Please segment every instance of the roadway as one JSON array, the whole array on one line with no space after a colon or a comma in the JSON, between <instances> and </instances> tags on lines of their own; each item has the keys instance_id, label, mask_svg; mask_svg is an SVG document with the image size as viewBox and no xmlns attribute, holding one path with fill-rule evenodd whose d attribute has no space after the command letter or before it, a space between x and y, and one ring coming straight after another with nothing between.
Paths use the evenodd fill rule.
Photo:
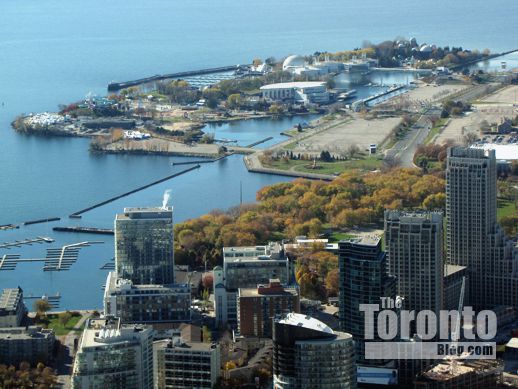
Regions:
<instances>
[{"instance_id":1,"label":"roadway","mask_svg":"<svg viewBox=\"0 0 518 389\"><path fill-rule=\"evenodd\" d=\"M438 107L427 107L423 112L419 118L404 137L404 138L397 142L392 149L388 151L387 156L394 157L400 161L400 166L405 167L415 167L413 161L414 155L419 145L423 144L432 127L430 118L434 116L440 116L442 110Z\"/></svg>"}]
</instances>

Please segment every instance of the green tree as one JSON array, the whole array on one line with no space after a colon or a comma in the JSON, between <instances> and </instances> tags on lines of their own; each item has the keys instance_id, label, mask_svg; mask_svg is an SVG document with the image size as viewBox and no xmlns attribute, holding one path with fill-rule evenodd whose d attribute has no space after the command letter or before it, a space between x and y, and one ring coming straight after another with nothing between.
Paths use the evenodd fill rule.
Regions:
<instances>
[{"instance_id":1,"label":"green tree","mask_svg":"<svg viewBox=\"0 0 518 389\"><path fill-rule=\"evenodd\" d=\"M328 272L326 278L326 287L328 294L329 297L337 296L338 295L339 283L339 269L336 268Z\"/></svg>"},{"instance_id":2,"label":"green tree","mask_svg":"<svg viewBox=\"0 0 518 389\"><path fill-rule=\"evenodd\" d=\"M242 104L242 98L240 94L238 93L234 94L231 94L227 99L227 104L228 108L233 109L238 109Z\"/></svg>"},{"instance_id":3,"label":"green tree","mask_svg":"<svg viewBox=\"0 0 518 389\"><path fill-rule=\"evenodd\" d=\"M68 311L66 311L59 314L58 315L58 321L65 327L72 317L71 313Z\"/></svg>"},{"instance_id":4,"label":"green tree","mask_svg":"<svg viewBox=\"0 0 518 389\"><path fill-rule=\"evenodd\" d=\"M45 316L47 312L51 310L51 306L47 299L39 299L35 301L33 306L35 311L40 314L45 314Z\"/></svg>"}]
</instances>

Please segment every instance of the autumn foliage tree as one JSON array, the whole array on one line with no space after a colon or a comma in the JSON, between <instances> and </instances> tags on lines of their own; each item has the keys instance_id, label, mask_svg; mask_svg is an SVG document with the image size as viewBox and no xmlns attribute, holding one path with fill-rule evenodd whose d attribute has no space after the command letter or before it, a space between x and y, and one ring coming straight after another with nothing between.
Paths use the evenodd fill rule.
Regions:
<instances>
[{"instance_id":1,"label":"autumn foliage tree","mask_svg":"<svg viewBox=\"0 0 518 389\"><path fill-rule=\"evenodd\" d=\"M186 221L175 225L175 259L177 263L201 266L207 261L208 265L214 266L222 263L221 252L222 247L263 244L271 240L289 239L301 235L318 238L328 226L346 228L371 225L378 226L382 224L384 209L409 208L443 209L445 184L442 173L428 174L419 169L399 168L384 172L366 173L350 171L329 182L300 179L267 186L257 192L257 203L233 208L226 212L216 211L198 218ZM318 278L322 281L326 277L319 267L314 269Z\"/></svg>"}]
</instances>

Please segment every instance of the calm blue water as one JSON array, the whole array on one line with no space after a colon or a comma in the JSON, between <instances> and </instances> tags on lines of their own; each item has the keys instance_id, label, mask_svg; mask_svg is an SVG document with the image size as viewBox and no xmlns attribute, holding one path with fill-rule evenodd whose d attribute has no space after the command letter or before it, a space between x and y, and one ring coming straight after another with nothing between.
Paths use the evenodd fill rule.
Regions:
<instances>
[{"instance_id":1,"label":"calm blue water","mask_svg":"<svg viewBox=\"0 0 518 389\"><path fill-rule=\"evenodd\" d=\"M90 92L103 94L108 83L113 80L121 81L161 73L249 62L253 58L319 51L336 51L361 46L363 40L380 41L398 36L415 37L421 42L503 51L517 46L518 24L509 22L508 16L518 13L518 3L514 0L428 1L394 0L388 5L377 0L355 1L342 0L283 2L268 0L253 3L231 0L189 0L109 1L5 0L0 3L0 224L13 223L49 216L65 216L73 211L169 174L181 168L171 166L170 162L181 158L127 156L94 156L87 153L88 139L48 139L16 135L10 128L10 122L17 114L56 109L58 104L78 100ZM214 208L227 208L239 202L239 183L243 182L243 196L246 201L254 201L256 189L284 178L247 173L238 155L216 164L207 164L197 171L138 193L86 214L81 224L111 227L113 216L125 206L159 205L165 189L172 189L176 220L181 221L207 212ZM56 274L42 273L40 264L23 264L15 272L0 272L0 288L20 285L30 294L62 292L61 308L101 307L101 287L107 274L98 268L113 255L113 240L104 238L104 244L83 249L79 259L70 272ZM215 128L216 134L248 143L270 136L278 138L280 132L294 123L289 122L248 122L238 125L230 124ZM94 236L52 233L51 226L78 222L66 219L59 223L33 226L14 231L0 231L0 242L43 235L54 236L59 244L100 239ZM44 255L47 245L8 250L30 258Z\"/></svg>"}]
</instances>

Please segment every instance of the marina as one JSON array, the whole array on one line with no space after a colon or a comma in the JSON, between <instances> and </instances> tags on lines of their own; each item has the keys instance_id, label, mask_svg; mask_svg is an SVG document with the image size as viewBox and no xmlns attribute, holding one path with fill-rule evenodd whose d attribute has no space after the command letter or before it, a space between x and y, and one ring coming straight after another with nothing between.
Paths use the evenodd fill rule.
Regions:
<instances>
[{"instance_id":1,"label":"marina","mask_svg":"<svg viewBox=\"0 0 518 389\"><path fill-rule=\"evenodd\" d=\"M0 249L10 249L11 247L15 247L19 248L23 245L31 245L35 243L50 243L54 242L54 239L47 237L41 237L39 236L35 238L20 240L12 242L7 242L0 244Z\"/></svg>"},{"instance_id":2,"label":"marina","mask_svg":"<svg viewBox=\"0 0 518 389\"><path fill-rule=\"evenodd\" d=\"M86 241L82 242L65 245L60 248L51 248L47 249L47 255L43 258L21 258L21 255L17 254L12 255L6 254L0 257L0 271L5 270L11 271L15 269L18 264L22 263L39 262L43 262L43 272L64 271L68 271L77 260L81 248L89 246L93 244L101 244L105 242L101 241Z\"/></svg>"},{"instance_id":3,"label":"marina","mask_svg":"<svg viewBox=\"0 0 518 389\"><path fill-rule=\"evenodd\" d=\"M203 80L194 78L194 77L204 75L213 75L207 79L210 82L215 83L223 79L230 78L232 77L219 77L216 75L223 73L237 71L241 65L231 65L227 66L188 71L179 72L148 77L130 81L120 82L113 82L108 85L108 91L116 91L130 87L169 79L187 79L195 85L198 79L198 84L207 84Z\"/></svg>"}]
</instances>

